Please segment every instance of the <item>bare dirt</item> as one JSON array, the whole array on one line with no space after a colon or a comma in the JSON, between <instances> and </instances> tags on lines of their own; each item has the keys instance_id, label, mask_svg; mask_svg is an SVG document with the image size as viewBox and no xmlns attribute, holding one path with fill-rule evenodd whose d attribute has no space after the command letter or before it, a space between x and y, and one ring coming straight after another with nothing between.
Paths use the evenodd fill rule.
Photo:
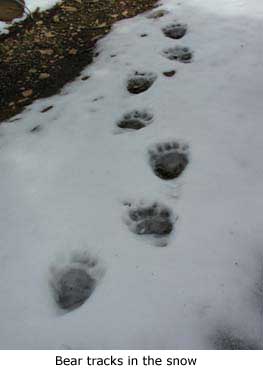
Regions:
<instances>
[{"instance_id":1,"label":"bare dirt","mask_svg":"<svg viewBox=\"0 0 263 370\"><path fill-rule=\"evenodd\" d=\"M47 97L59 92L64 85L77 77L86 65L92 62L96 43L101 38L110 31L112 24L120 19L132 17L155 6L157 0L68 0L61 2L49 10L42 12L36 11L29 17L11 27L9 34L0 36L0 122L11 118L37 99ZM88 78L83 78L84 83L88 83Z\"/></svg>"},{"instance_id":2,"label":"bare dirt","mask_svg":"<svg viewBox=\"0 0 263 370\"><path fill-rule=\"evenodd\" d=\"M0 3L0 21L6 22L10 22L14 19L19 18L23 16L24 12L25 5L24 0L14 1L16 0L1 0Z\"/></svg>"}]
</instances>

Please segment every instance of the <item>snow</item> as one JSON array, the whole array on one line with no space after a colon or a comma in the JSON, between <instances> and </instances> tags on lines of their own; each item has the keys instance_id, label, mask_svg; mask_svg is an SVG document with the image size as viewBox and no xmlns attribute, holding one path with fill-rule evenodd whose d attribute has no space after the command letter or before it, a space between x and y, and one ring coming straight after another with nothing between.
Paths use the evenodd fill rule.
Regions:
<instances>
[{"instance_id":1,"label":"snow","mask_svg":"<svg viewBox=\"0 0 263 370\"><path fill-rule=\"evenodd\" d=\"M3 123L0 128L0 201L2 209L0 217L0 278L1 314L0 349L210 349L217 330L229 328L242 337L260 342L262 338L261 292L262 278L262 191L263 181L262 158L262 87L263 73L261 39L263 28L263 4L261 0L224 0L182 0L178 2L164 0L162 7L171 12L160 19L148 19L145 14L117 23L110 34L98 44L99 56L81 75L91 77L86 81L79 79L65 87L60 95L38 101L17 117L19 121ZM58 310L51 291L52 272L60 266L71 266L77 256L84 261L86 253L97 260L96 271L97 286L91 297L78 309L64 314ZM154 246L152 239L133 234L124 222L127 201L132 203L156 201L169 207L178 218L166 248ZM156 144L176 140L188 143L190 152L190 163L178 180L164 181L155 176L149 164L147 150ZM154 121L143 129L134 132L116 131L116 123L122 115L134 109L147 109L154 114ZM155 73L159 76L147 93L130 95L125 87L127 77L135 70ZM194 52L193 63L183 64L163 58L162 51L176 45L188 46ZM161 28L176 20L188 24L188 33L180 40L172 40L162 35ZM161 73L176 67L176 77L166 78ZM45 113L39 112L51 104L54 108ZM35 125L40 125L39 132L29 132ZM146 32L148 37L139 37Z\"/></svg>"},{"instance_id":2,"label":"snow","mask_svg":"<svg viewBox=\"0 0 263 370\"><path fill-rule=\"evenodd\" d=\"M59 0L26 0L25 3L26 6L28 10L29 10L32 12L36 10L38 8L41 10L45 10L53 6L57 3L61 1ZM0 34L3 33L8 33L8 27L11 25L0 21ZM14 23L18 21L21 21L21 18L17 19L16 19L11 23Z\"/></svg>"},{"instance_id":3,"label":"snow","mask_svg":"<svg viewBox=\"0 0 263 370\"><path fill-rule=\"evenodd\" d=\"M61 1L59 0L26 0L26 4L28 8L32 11L33 11L37 8L41 8L39 9L43 10L53 6L54 5L59 2Z\"/></svg>"}]
</instances>

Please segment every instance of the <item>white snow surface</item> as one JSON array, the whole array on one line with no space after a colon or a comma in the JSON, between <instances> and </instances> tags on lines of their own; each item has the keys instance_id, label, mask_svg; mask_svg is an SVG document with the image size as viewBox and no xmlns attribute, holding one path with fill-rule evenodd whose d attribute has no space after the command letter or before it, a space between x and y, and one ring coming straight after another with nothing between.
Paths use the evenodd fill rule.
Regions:
<instances>
[{"instance_id":1,"label":"white snow surface","mask_svg":"<svg viewBox=\"0 0 263 370\"><path fill-rule=\"evenodd\" d=\"M0 225L0 294L1 298L0 349L210 349L217 329L232 328L240 337L262 343L262 319L261 302L262 268L263 148L262 101L263 69L262 58L263 4L262 0L184 0L178 1L164 0L161 7L171 12L158 20L148 19L146 14L118 22L98 46L99 56L81 74L91 76L87 81L78 79L65 87L60 95L38 101L17 117L18 121L3 123L0 128L0 202L1 206ZM51 290L52 272L62 266L71 266L76 255L87 254L97 259L96 289L89 299L78 309L64 314L58 309ZM125 202L156 201L169 206L178 218L167 247L156 247L151 239L133 234L124 222ZM188 143L191 155L189 164L178 180L164 181L155 176L149 165L147 151L152 145L175 140ZM116 133L116 123L123 114L134 109L149 109L154 115L154 122L139 131ZM126 88L127 75L136 70L156 73L158 78L150 89L142 94L130 95ZM192 63L183 64L162 57L162 50L175 45L189 46L195 54ZM181 40L173 40L163 36L162 27L176 20L188 24L188 33ZM176 68L176 77L166 78L161 73ZM39 112L49 105L55 106L45 114ZM40 131L30 132L35 125L40 125ZM146 32L149 37L139 37Z\"/></svg>"},{"instance_id":2,"label":"white snow surface","mask_svg":"<svg viewBox=\"0 0 263 370\"><path fill-rule=\"evenodd\" d=\"M41 10L46 9L54 5L59 2L61 1L59 0L26 0L26 4L28 8L32 11L39 7Z\"/></svg>"},{"instance_id":3,"label":"white snow surface","mask_svg":"<svg viewBox=\"0 0 263 370\"><path fill-rule=\"evenodd\" d=\"M53 6L57 3L61 1L59 0L25 0L25 4L27 8L28 9L32 12L36 10L38 8L41 10L45 10ZM8 29L10 25L10 24L5 23L0 21L0 33L8 33ZM21 18L17 19L16 19L11 23L14 23L18 21L21 21Z\"/></svg>"}]
</instances>

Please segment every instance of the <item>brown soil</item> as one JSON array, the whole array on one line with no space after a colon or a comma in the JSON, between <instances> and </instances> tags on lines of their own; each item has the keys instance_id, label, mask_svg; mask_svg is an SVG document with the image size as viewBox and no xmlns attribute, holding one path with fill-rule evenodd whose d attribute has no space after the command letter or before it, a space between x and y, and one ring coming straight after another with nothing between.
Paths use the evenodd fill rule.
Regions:
<instances>
[{"instance_id":1,"label":"brown soil","mask_svg":"<svg viewBox=\"0 0 263 370\"><path fill-rule=\"evenodd\" d=\"M18 2L14 0L1 0L0 3L0 21L9 22L16 18L19 18L23 16L24 12L24 0L21 0Z\"/></svg>"},{"instance_id":2,"label":"brown soil","mask_svg":"<svg viewBox=\"0 0 263 370\"><path fill-rule=\"evenodd\" d=\"M44 12L35 11L32 16L11 27L9 34L0 36L0 122L10 118L21 111L36 99L50 96L58 92L68 82L77 77L85 66L92 62L94 50L97 41L110 31L112 24L118 20L134 16L139 13L153 8L157 0L66 0ZM88 79L84 79L88 84Z\"/></svg>"}]
</instances>

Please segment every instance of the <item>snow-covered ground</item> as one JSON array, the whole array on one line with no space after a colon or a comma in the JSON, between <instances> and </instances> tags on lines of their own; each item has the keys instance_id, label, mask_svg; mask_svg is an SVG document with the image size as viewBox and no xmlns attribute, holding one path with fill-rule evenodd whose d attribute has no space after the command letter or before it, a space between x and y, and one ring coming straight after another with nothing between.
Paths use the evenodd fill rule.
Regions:
<instances>
[{"instance_id":1,"label":"snow-covered ground","mask_svg":"<svg viewBox=\"0 0 263 370\"><path fill-rule=\"evenodd\" d=\"M98 44L99 56L81 75L91 77L85 81L80 78L65 87L60 95L36 102L12 123L4 123L0 128L0 202L1 206L0 225L0 292L1 300L0 347L17 349L128 349L210 349L218 332L229 330L244 340L253 341L260 345L262 340L262 240L263 178L262 111L263 67L262 60L263 4L261 0L164 0L162 7L171 12L160 19L149 19L145 14L117 23L112 32ZM64 266L71 266L77 259L85 262L86 254L98 260L92 272L97 282L96 290L81 307L67 313L59 312L53 296L51 285L54 273ZM136 204L141 201L161 203L169 207L177 218L167 246L162 248L155 245L152 239L132 233L125 223L125 202ZM149 163L147 150L158 143L178 141L189 144L190 162L178 180L165 181L155 176ZM141 130L130 132L116 130L116 123L122 115L134 109L147 109L153 114L153 122ZM127 77L134 71L152 72L158 76L151 88L140 95L129 94L126 88ZM162 51L176 45L188 46L194 53L192 63L185 64L169 60L162 55ZM176 20L188 24L188 33L181 40L172 40L163 35L162 28ZM178 74L169 78L161 73L175 68ZM39 112L49 106L54 106L44 114Z\"/></svg>"},{"instance_id":2,"label":"snow-covered ground","mask_svg":"<svg viewBox=\"0 0 263 370\"><path fill-rule=\"evenodd\" d=\"M36 8L40 8L41 10L46 9L52 6L61 1L62 0L26 0L26 4L28 8L32 11L34 11Z\"/></svg>"},{"instance_id":3,"label":"snow-covered ground","mask_svg":"<svg viewBox=\"0 0 263 370\"><path fill-rule=\"evenodd\" d=\"M36 10L38 7L40 10L44 10L49 8L53 6L57 3L61 1L59 0L25 0L25 2L26 8L32 12ZM7 33L9 27L11 25L0 21L0 33ZM21 21L21 19L15 19L13 22Z\"/></svg>"}]
</instances>

